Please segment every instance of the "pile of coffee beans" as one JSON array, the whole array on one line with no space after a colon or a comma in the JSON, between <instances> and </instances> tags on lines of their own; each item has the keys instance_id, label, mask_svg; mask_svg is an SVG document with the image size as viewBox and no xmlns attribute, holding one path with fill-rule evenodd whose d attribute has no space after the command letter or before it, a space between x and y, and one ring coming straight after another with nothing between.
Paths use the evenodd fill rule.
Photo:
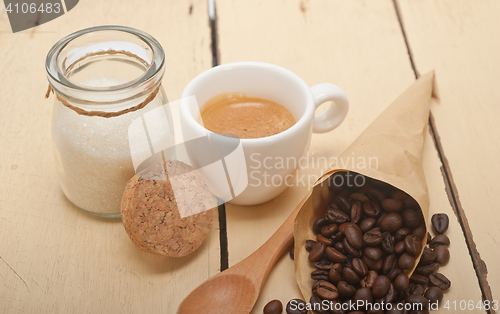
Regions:
<instances>
[{"instance_id":1,"label":"pile of coffee beans","mask_svg":"<svg viewBox=\"0 0 500 314\"><path fill-rule=\"evenodd\" d=\"M424 310L420 313L426 313L429 301L442 301L443 291L449 288L450 282L445 276L437 272L440 265L446 264L449 259L449 240L444 233L448 226L448 217L444 214L438 214L432 217L433 228L439 235L429 240L429 246L422 248L424 237L429 237L419 205L413 198L404 192L386 183L363 177L356 182L364 182L361 186L344 184L340 186L332 184L334 196L321 217L315 220L312 227L316 236L315 240L307 240L305 246L309 252L309 260L316 268L310 275L315 282L312 288L311 304L317 313L384 313L384 310L374 310L375 307L364 306L355 310L342 310L342 303L371 304L391 303L396 310L396 303L421 303ZM411 278L404 272L413 269L416 259L423 249L422 259ZM341 173L343 181L332 176L331 182L348 182L349 173ZM323 310L324 299L330 304L329 310ZM410 313L403 311L391 310L385 313ZM426 291L425 286L431 286ZM335 303L341 303L336 308Z\"/></svg>"},{"instance_id":2,"label":"pile of coffee beans","mask_svg":"<svg viewBox=\"0 0 500 314\"><path fill-rule=\"evenodd\" d=\"M426 231L423 217L418 203L406 193L387 184L350 172L351 176L361 176L363 184L358 186L348 184L349 173L344 172L335 174L330 181L334 183L344 180L345 184L339 186L335 184L329 185L334 196L321 217L317 218L312 226L317 239L306 240L304 245L309 254L309 260L316 268L311 274L311 278L315 280L312 290L312 296L308 304L300 299L290 300L286 307L286 314L307 314L309 309L314 309L311 313L352 314L375 314L379 313L396 314L424 314L437 308L443 298L443 292L450 288L451 282L446 276L438 272L439 268L447 264L450 258L448 247L451 241L445 234L449 225L449 217L445 214L436 214L432 216L431 221L435 237ZM282 303L274 299L264 307L264 314L282 313ZM392 310L387 310L387 305L377 310L376 306L353 309L351 304L359 302L375 305L391 303ZM423 249L422 256L411 278L405 273L414 267L416 259ZM410 304L422 304L422 310L407 310ZM427 237L427 246L422 246L424 237ZM329 309L324 309L325 300ZM293 259L293 250L289 255Z\"/></svg>"}]
</instances>

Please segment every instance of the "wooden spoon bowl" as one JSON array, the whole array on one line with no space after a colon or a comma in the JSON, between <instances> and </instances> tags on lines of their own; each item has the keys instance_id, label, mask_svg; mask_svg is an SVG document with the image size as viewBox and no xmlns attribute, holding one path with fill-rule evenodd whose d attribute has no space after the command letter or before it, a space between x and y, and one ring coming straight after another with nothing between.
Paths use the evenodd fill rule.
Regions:
<instances>
[{"instance_id":1,"label":"wooden spoon bowl","mask_svg":"<svg viewBox=\"0 0 500 314\"><path fill-rule=\"evenodd\" d=\"M289 248L293 241L293 227L296 216L305 201L305 198L297 207L279 229L257 250L245 259L232 267L208 279L189 294L181 303L176 314L191 314L195 313L214 314L226 313L229 314L247 314L251 311L272 268L280 256Z\"/></svg>"}]
</instances>

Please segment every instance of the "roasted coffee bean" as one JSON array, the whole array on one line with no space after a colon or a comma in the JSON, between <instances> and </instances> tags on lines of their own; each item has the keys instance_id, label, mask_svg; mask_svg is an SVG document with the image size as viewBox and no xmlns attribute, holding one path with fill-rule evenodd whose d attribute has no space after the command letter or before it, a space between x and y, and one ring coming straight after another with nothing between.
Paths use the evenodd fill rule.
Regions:
<instances>
[{"instance_id":1,"label":"roasted coffee bean","mask_svg":"<svg viewBox=\"0 0 500 314\"><path fill-rule=\"evenodd\" d=\"M412 231L408 228L404 227L397 230L394 236L394 241L397 242L404 240L406 236L410 234L411 232Z\"/></svg>"},{"instance_id":2,"label":"roasted coffee bean","mask_svg":"<svg viewBox=\"0 0 500 314\"><path fill-rule=\"evenodd\" d=\"M305 243L305 247L307 251L311 251L316 242L313 240L306 240Z\"/></svg>"},{"instance_id":3,"label":"roasted coffee bean","mask_svg":"<svg viewBox=\"0 0 500 314\"><path fill-rule=\"evenodd\" d=\"M427 308L428 306L428 300L424 297L421 295L413 294L406 297L405 300L407 303L418 304L416 303L422 304L423 308Z\"/></svg>"},{"instance_id":4,"label":"roasted coffee bean","mask_svg":"<svg viewBox=\"0 0 500 314\"><path fill-rule=\"evenodd\" d=\"M352 204L351 211L351 222L356 224L357 223L358 223L362 215L362 204L360 201L356 201Z\"/></svg>"},{"instance_id":5,"label":"roasted coffee bean","mask_svg":"<svg viewBox=\"0 0 500 314\"><path fill-rule=\"evenodd\" d=\"M332 266L329 271L329 278L332 283L336 283L342 279L342 267L340 263L337 263Z\"/></svg>"},{"instance_id":6,"label":"roasted coffee bean","mask_svg":"<svg viewBox=\"0 0 500 314\"><path fill-rule=\"evenodd\" d=\"M416 228L412 231L412 235L414 235L418 237L422 242L426 236L427 232L425 225L426 224L421 224L420 226Z\"/></svg>"},{"instance_id":7,"label":"roasted coffee bean","mask_svg":"<svg viewBox=\"0 0 500 314\"><path fill-rule=\"evenodd\" d=\"M350 256L354 258L357 257L361 257L361 251L356 249L350 245L346 238L344 238L343 243L345 249L348 256Z\"/></svg>"},{"instance_id":8,"label":"roasted coffee bean","mask_svg":"<svg viewBox=\"0 0 500 314\"><path fill-rule=\"evenodd\" d=\"M410 282L417 284L420 284L425 286L428 282L429 281L427 277L419 275L415 273L413 273L410 278Z\"/></svg>"},{"instance_id":9,"label":"roasted coffee bean","mask_svg":"<svg viewBox=\"0 0 500 314\"><path fill-rule=\"evenodd\" d=\"M335 249L343 254L345 253L345 249L342 242L335 242L334 245L333 245Z\"/></svg>"},{"instance_id":10,"label":"roasted coffee bean","mask_svg":"<svg viewBox=\"0 0 500 314\"><path fill-rule=\"evenodd\" d=\"M404 293L403 299L407 296L412 294L413 290L415 286L416 285L410 282L407 288Z\"/></svg>"},{"instance_id":11,"label":"roasted coffee bean","mask_svg":"<svg viewBox=\"0 0 500 314\"><path fill-rule=\"evenodd\" d=\"M396 291L392 283L391 282L389 290L385 297L384 298L383 302L386 303L392 303L395 299L396 295Z\"/></svg>"},{"instance_id":12,"label":"roasted coffee bean","mask_svg":"<svg viewBox=\"0 0 500 314\"><path fill-rule=\"evenodd\" d=\"M402 201L388 198L381 201L381 204L382 208L388 212L398 212L402 210L403 209L403 205Z\"/></svg>"},{"instance_id":13,"label":"roasted coffee bean","mask_svg":"<svg viewBox=\"0 0 500 314\"><path fill-rule=\"evenodd\" d=\"M349 226L355 226L353 227L360 229L358 228L360 227L355 224L351 222L346 222L341 224L340 223L338 230L340 232L343 234L345 234L345 229Z\"/></svg>"},{"instance_id":14,"label":"roasted coffee bean","mask_svg":"<svg viewBox=\"0 0 500 314\"><path fill-rule=\"evenodd\" d=\"M379 275L375 281L371 289L372 290L372 294L374 298L381 298L385 296L389 290L391 283L390 279L387 276L383 275Z\"/></svg>"},{"instance_id":15,"label":"roasted coffee bean","mask_svg":"<svg viewBox=\"0 0 500 314\"><path fill-rule=\"evenodd\" d=\"M380 206L377 201L367 201L363 203L363 211L366 216L371 218L375 218L379 216L381 214L382 210Z\"/></svg>"},{"instance_id":16,"label":"roasted coffee bean","mask_svg":"<svg viewBox=\"0 0 500 314\"><path fill-rule=\"evenodd\" d=\"M382 234L380 231L376 230L370 230L366 232L365 232L363 236L363 240L367 246L375 246L379 245L382 241Z\"/></svg>"},{"instance_id":17,"label":"roasted coffee bean","mask_svg":"<svg viewBox=\"0 0 500 314\"><path fill-rule=\"evenodd\" d=\"M432 239L432 237L430 233L428 231L427 234L427 244L429 244Z\"/></svg>"},{"instance_id":18,"label":"roasted coffee bean","mask_svg":"<svg viewBox=\"0 0 500 314\"><path fill-rule=\"evenodd\" d=\"M407 288L409 284L409 280L408 275L404 273L401 273L395 278L393 283L396 290L399 291L405 291Z\"/></svg>"},{"instance_id":19,"label":"roasted coffee bean","mask_svg":"<svg viewBox=\"0 0 500 314\"><path fill-rule=\"evenodd\" d=\"M289 314L307 314L308 310L306 310L306 302L300 299L291 299L287 304L286 309L286 313ZM303 310L298 310L301 309Z\"/></svg>"},{"instance_id":20,"label":"roasted coffee bean","mask_svg":"<svg viewBox=\"0 0 500 314\"><path fill-rule=\"evenodd\" d=\"M335 202L338 206L340 210L349 215L350 215L351 207L352 206L351 202L349 198L342 195L340 195L335 198Z\"/></svg>"},{"instance_id":21,"label":"roasted coffee bean","mask_svg":"<svg viewBox=\"0 0 500 314\"><path fill-rule=\"evenodd\" d=\"M344 267L342 271L343 277L349 284L355 284L359 283L360 279L356 272L351 268L347 267Z\"/></svg>"},{"instance_id":22,"label":"roasted coffee bean","mask_svg":"<svg viewBox=\"0 0 500 314\"><path fill-rule=\"evenodd\" d=\"M425 289L423 285L419 284L410 283L407 289L406 294L407 295L423 295L425 291Z\"/></svg>"},{"instance_id":23,"label":"roasted coffee bean","mask_svg":"<svg viewBox=\"0 0 500 314\"><path fill-rule=\"evenodd\" d=\"M318 262L314 262L313 264L317 269L326 270L330 270L334 264L331 262L326 260L322 260Z\"/></svg>"},{"instance_id":24,"label":"roasted coffee bean","mask_svg":"<svg viewBox=\"0 0 500 314\"><path fill-rule=\"evenodd\" d=\"M380 225L383 231L394 232L395 232L399 229L400 229L403 224L403 219L400 214L396 213L389 213L381 220Z\"/></svg>"},{"instance_id":25,"label":"roasted coffee bean","mask_svg":"<svg viewBox=\"0 0 500 314\"><path fill-rule=\"evenodd\" d=\"M404 272L400 269L401 268L396 267L392 269L387 275L391 280L392 281L396 279L396 277L400 274Z\"/></svg>"},{"instance_id":26,"label":"roasted coffee bean","mask_svg":"<svg viewBox=\"0 0 500 314\"><path fill-rule=\"evenodd\" d=\"M376 226L380 228L381 231L383 230L380 227L380 224L382 220L388 213L389 212L383 211L382 212L377 219Z\"/></svg>"},{"instance_id":27,"label":"roasted coffee bean","mask_svg":"<svg viewBox=\"0 0 500 314\"><path fill-rule=\"evenodd\" d=\"M436 273L439 269L440 265L437 263L432 263L430 264L418 266L415 270L415 274L417 274L426 277L430 275L432 273Z\"/></svg>"},{"instance_id":28,"label":"roasted coffee bean","mask_svg":"<svg viewBox=\"0 0 500 314\"><path fill-rule=\"evenodd\" d=\"M417 228L420 225L421 221L421 217L420 213L419 213L414 210L408 208L404 210L402 215L404 223L408 228L413 229Z\"/></svg>"},{"instance_id":29,"label":"roasted coffee bean","mask_svg":"<svg viewBox=\"0 0 500 314\"><path fill-rule=\"evenodd\" d=\"M390 287L387 293L384 297L375 299L374 302L375 303L383 303L388 304L386 303L391 303L395 300L396 296L396 292L392 284L390 284ZM369 310L367 313L371 313ZM382 313L385 313L383 310Z\"/></svg>"},{"instance_id":30,"label":"roasted coffee bean","mask_svg":"<svg viewBox=\"0 0 500 314\"><path fill-rule=\"evenodd\" d=\"M365 277L368 273L368 268L364 261L362 259L358 258L354 258L351 263L352 264L352 268L358 275L361 278Z\"/></svg>"},{"instance_id":31,"label":"roasted coffee bean","mask_svg":"<svg viewBox=\"0 0 500 314\"><path fill-rule=\"evenodd\" d=\"M394 247L394 252L399 255L400 255L406 252L405 242L403 241L401 241L397 243L396 244Z\"/></svg>"},{"instance_id":32,"label":"roasted coffee bean","mask_svg":"<svg viewBox=\"0 0 500 314\"><path fill-rule=\"evenodd\" d=\"M328 224L330 225L323 226L321 230L321 234L327 238L329 238L336 233L337 233L338 229L338 228L337 224Z\"/></svg>"},{"instance_id":33,"label":"roasted coffee bean","mask_svg":"<svg viewBox=\"0 0 500 314\"><path fill-rule=\"evenodd\" d=\"M425 247L419 263L419 264L424 265L430 264L431 263L435 260L437 255L435 251L433 249L426 247Z\"/></svg>"},{"instance_id":34,"label":"roasted coffee bean","mask_svg":"<svg viewBox=\"0 0 500 314\"><path fill-rule=\"evenodd\" d=\"M332 242L336 243L337 242L342 241L343 237L344 239L344 234L340 232L337 232L336 234L329 238L333 241Z\"/></svg>"},{"instance_id":35,"label":"roasted coffee bean","mask_svg":"<svg viewBox=\"0 0 500 314\"><path fill-rule=\"evenodd\" d=\"M345 261L346 260L346 256L334 248L332 247L328 247L325 249L325 253L328 259L333 262L337 263L341 263Z\"/></svg>"},{"instance_id":36,"label":"roasted coffee bean","mask_svg":"<svg viewBox=\"0 0 500 314\"><path fill-rule=\"evenodd\" d=\"M363 220L362 220L359 226L362 231L362 232L366 232L374 227L376 223L376 219L374 218L367 218Z\"/></svg>"},{"instance_id":37,"label":"roasted coffee bean","mask_svg":"<svg viewBox=\"0 0 500 314\"><path fill-rule=\"evenodd\" d=\"M422 248L422 244L420 238L414 235L409 235L405 237L405 248L407 253L413 256L416 256L421 252Z\"/></svg>"},{"instance_id":38,"label":"roasted coffee bean","mask_svg":"<svg viewBox=\"0 0 500 314\"><path fill-rule=\"evenodd\" d=\"M358 289L356 292L355 292L353 300L355 303L362 302L363 302L363 304L371 303L373 302L373 298L372 294L371 289L370 289L366 287Z\"/></svg>"},{"instance_id":39,"label":"roasted coffee bean","mask_svg":"<svg viewBox=\"0 0 500 314\"><path fill-rule=\"evenodd\" d=\"M339 281L337 284L337 288L339 293L342 297L346 298L350 297L354 295L356 291L356 289L353 285L349 285L346 281Z\"/></svg>"},{"instance_id":40,"label":"roasted coffee bean","mask_svg":"<svg viewBox=\"0 0 500 314\"><path fill-rule=\"evenodd\" d=\"M371 259L375 261L381 259L383 255L383 253L380 248L374 247L366 247L364 250L364 255Z\"/></svg>"},{"instance_id":41,"label":"roasted coffee bean","mask_svg":"<svg viewBox=\"0 0 500 314\"><path fill-rule=\"evenodd\" d=\"M315 220L313 224L313 230L316 234L321 232L321 228L324 226L329 224L329 223L324 217L320 217Z\"/></svg>"},{"instance_id":42,"label":"roasted coffee bean","mask_svg":"<svg viewBox=\"0 0 500 314\"><path fill-rule=\"evenodd\" d=\"M316 281L313 285L311 290L314 295L316 293L316 289L319 284L324 281L326 280L318 280L320 281Z\"/></svg>"},{"instance_id":43,"label":"roasted coffee bean","mask_svg":"<svg viewBox=\"0 0 500 314\"><path fill-rule=\"evenodd\" d=\"M311 274L311 279L316 280L328 280L329 278L329 272L325 270L314 270Z\"/></svg>"},{"instance_id":44,"label":"roasted coffee bean","mask_svg":"<svg viewBox=\"0 0 500 314\"><path fill-rule=\"evenodd\" d=\"M263 312L265 314L281 314L283 310L283 306L280 300L272 300L264 307Z\"/></svg>"},{"instance_id":45,"label":"roasted coffee bean","mask_svg":"<svg viewBox=\"0 0 500 314\"><path fill-rule=\"evenodd\" d=\"M337 204L336 202L336 198L334 198L329 204L326 210L327 210L331 209L340 210L340 208ZM340 193L337 195L340 196Z\"/></svg>"},{"instance_id":46,"label":"roasted coffee bean","mask_svg":"<svg viewBox=\"0 0 500 314\"><path fill-rule=\"evenodd\" d=\"M386 197L385 193L380 190L375 188L372 188L368 190L367 194L374 199L378 200L380 202L386 198Z\"/></svg>"},{"instance_id":47,"label":"roasted coffee bean","mask_svg":"<svg viewBox=\"0 0 500 314\"><path fill-rule=\"evenodd\" d=\"M349 221L350 217L344 212L340 210L334 209L328 209L326 212L326 219L331 222L334 223L343 223Z\"/></svg>"},{"instance_id":48,"label":"roasted coffee bean","mask_svg":"<svg viewBox=\"0 0 500 314\"><path fill-rule=\"evenodd\" d=\"M404 291L400 291L402 292L397 292L396 294L395 301L398 302L403 302L405 297L406 297L406 295Z\"/></svg>"},{"instance_id":49,"label":"roasted coffee bean","mask_svg":"<svg viewBox=\"0 0 500 314\"><path fill-rule=\"evenodd\" d=\"M363 246L363 236L360 229L357 228L352 226L347 226L345 229L345 236L350 244L356 249L361 249Z\"/></svg>"},{"instance_id":50,"label":"roasted coffee bean","mask_svg":"<svg viewBox=\"0 0 500 314\"><path fill-rule=\"evenodd\" d=\"M405 253L399 257L398 263L398 267L403 270L409 269L413 268L413 267L415 263L415 258L411 255L407 253Z\"/></svg>"},{"instance_id":51,"label":"roasted coffee bean","mask_svg":"<svg viewBox=\"0 0 500 314\"><path fill-rule=\"evenodd\" d=\"M436 286L442 289L442 290L446 290L450 288L451 284L451 282L447 277L440 273L434 273L430 275L429 276L429 282L434 286Z\"/></svg>"},{"instance_id":52,"label":"roasted coffee bean","mask_svg":"<svg viewBox=\"0 0 500 314\"><path fill-rule=\"evenodd\" d=\"M316 242L309 254L309 260L312 262L316 262L320 261L323 257L325 252L326 246L324 243L320 242Z\"/></svg>"},{"instance_id":53,"label":"roasted coffee bean","mask_svg":"<svg viewBox=\"0 0 500 314\"><path fill-rule=\"evenodd\" d=\"M359 193L353 193L349 196L351 200L358 201L362 203L369 200L369 199L366 195Z\"/></svg>"},{"instance_id":54,"label":"roasted coffee bean","mask_svg":"<svg viewBox=\"0 0 500 314\"><path fill-rule=\"evenodd\" d=\"M383 274L388 274L397 264L397 258L395 254L392 254L385 257L383 264L382 271Z\"/></svg>"},{"instance_id":55,"label":"roasted coffee bean","mask_svg":"<svg viewBox=\"0 0 500 314\"><path fill-rule=\"evenodd\" d=\"M369 271L367 276L360 281L361 288L362 287L372 288L373 285L378 276L378 274L376 271L372 270L370 271Z\"/></svg>"},{"instance_id":56,"label":"roasted coffee bean","mask_svg":"<svg viewBox=\"0 0 500 314\"><path fill-rule=\"evenodd\" d=\"M382 238L381 247L384 252L388 254L392 254L394 251L394 240L392 236L389 232L384 232L382 236Z\"/></svg>"},{"instance_id":57,"label":"roasted coffee bean","mask_svg":"<svg viewBox=\"0 0 500 314\"><path fill-rule=\"evenodd\" d=\"M331 244L333 243L331 239L325 237L321 234L317 234L316 237L317 242L321 242L325 244L327 246L333 245Z\"/></svg>"},{"instance_id":58,"label":"roasted coffee bean","mask_svg":"<svg viewBox=\"0 0 500 314\"><path fill-rule=\"evenodd\" d=\"M442 234L447 231L449 224L449 219L447 214L441 213L437 213L439 214L434 214L431 219L432 225L435 232L439 234Z\"/></svg>"},{"instance_id":59,"label":"roasted coffee bean","mask_svg":"<svg viewBox=\"0 0 500 314\"><path fill-rule=\"evenodd\" d=\"M430 301L430 302L434 303L438 302L438 304L442 301L443 297L443 291L439 288L435 286L428 288L424 295L424 297Z\"/></svg>"},{"instance_id":60,"label":"roasted coffee bean","mask_svg":"<svg viewBox=\"0 0 500 314\"><path fill-rule=\"evenodd\" d=\"M429 244L430 248L434 248L441 245L448 246L450 245L450 241L448 237L446 235L442 234L440 234L433 238Z\"/></svg>"},{"instance_id":61,"label":"roasted coffee bean","mask_svg":"<svg viewBox=\"0 0 500 314\"><path fill-rule=\"evenodd\" d=\"M450 253L447 247L443 246L438 246L434 248L434 250L436 253L436 262L439 263L440 266L443 266L447 264L450 258Z\"/></svg>"},{"instance_id":62,"label":"roasted coffee bean","mask_svg":"<svg viewBox=\"0 0 500 314\"><path fill-rule=\"evenodd\" d=\"M319 284L316 288L316 293L321 299L326 300L333 300L338 298L339 294L336 287L331 283L326 281L324 281Z\"/></svg>"},{"instance_id":63,"label":"roasted coffee bean","mask_svg":"<svg viewBox=\"0 0 500 314\"><path fill-rule=\"evenodd\" d=\"M365 263L370 270L380 271L382 269L383 265L383 259L373 260L369 258L365 255L363 255L362 258Z\"/></svg>"},{"instance_id":64,"label":"roasted coffee bean","mask_svg":"<svg viewBox=\"0 0 500 314\"><path fill-rule=\"evenodd\" d=\"M322 300L315 294L313 294L310 299L310 303L316 313L325 314L327 313L327 310L323 308L322 303L321 305Z\"/></svg>"}]
</instances>

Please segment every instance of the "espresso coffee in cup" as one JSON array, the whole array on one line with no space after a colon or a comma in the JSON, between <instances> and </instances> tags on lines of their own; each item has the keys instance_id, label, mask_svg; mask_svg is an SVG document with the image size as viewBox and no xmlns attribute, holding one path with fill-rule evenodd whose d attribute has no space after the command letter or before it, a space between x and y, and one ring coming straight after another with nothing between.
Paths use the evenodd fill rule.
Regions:
<instances>
[{"instance_id":1,"label":"espresso coffee in cup","mask_svg":"<svg viewBox=\"0 0 500 314\"><path fill-rule=\"evenodd\" d=\"M296 120L290 111L283 106L273 101L255 97L249 97L239 94L232 94L226 93L214 97L205 103L201 109L201 117L204 127L215 133L224 134L232 134L241 139L251 139L271 136L282 132L293 126L296 122Z\"/></svg>"},{"instance_id":2,"label":"espresso coffee in cup","mask_svg":"<svg viewBox=\"0 0 500 314\"><path fill-rule=\"evenodd\" d=\"M238 127L247 128L247 134L236 134L240 138L236 140L230 136L215 136L216 140L210 139L212 151L207 154L201 145L187 145L187 153L192 164L201 170L210 189L220 200L238 205L254 205L269 201L281 193L289 186L287 182L292 178L297 169L298 162L308 151L312 133L322 133L330 131L340 125L346 116L349 107L347 97L338 86L328 83L322 83L309 87L300 77L288 70L275 65L256 62L237 62L217 66L198 75L184 89L180 102L180 122L183 140L188 141L200 138L213 137L213 133L237 133L237 130L230 130L230 126L237 123L229 123L228 116L237 109L220 107L222 114L214 120L223 126L219 131L212 128L207 124L206 116L200 119L206 103L215 97L226 94L237 95L246 98L244 102L267 104L269 111L282 112L270 122L268 114L245 123L239 123ZM315 116L315 111L321 104L332 102L326 110ZM252 119L253 114L237 113L238 119ZM248 127L258 122L262 124L258 128L248 131ZM211 165L206 162L210 154L213 156ZM288 121L277 130L275 124L282 123ZM245 110L257 110L246 104ZM272 126L274 130L262 130ZM286 110L292 115L293 119L288 115ZM224 155L216 151L225 151ZM213 151L214 144L218 148Z\"/></svg>"}]
</instances>

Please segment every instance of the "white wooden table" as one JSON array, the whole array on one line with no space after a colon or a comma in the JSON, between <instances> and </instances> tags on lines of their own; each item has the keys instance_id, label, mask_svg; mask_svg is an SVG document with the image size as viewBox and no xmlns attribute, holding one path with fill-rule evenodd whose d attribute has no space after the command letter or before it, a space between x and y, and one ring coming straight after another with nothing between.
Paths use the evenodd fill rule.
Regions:
<instances>
[{"instance_id":1,"label":"white wooden table","mask_svg":"<svg viewBox=\"0 0 500 314\"><path fill-rule=\"evenodd\" d=\"M153 255L137 249L128 238L120 221L97 218L79 211L64 197L58 185L51 149L50 125L52 102L43 99L47 86L44 64L46 53L57 40L79 29L104 24L128 25L149 32L162 44L166 53L166 74L163 82L170 100L179 99L182 89L195 76L213 66L215 46L215 64L238 61L263 61L283 66L298 74L310 85L325 82L335 83L348 94L351 106L346 122L333 132L313 135L310 156L337 156L420 74L435 68L439 99L432 104L430 126L425 148L424 167L431 198L431 213L444 212L450 216L451 262L440 270L454 282L444 300L500 300L500 244L499 211L495 197L499 188L500 166L497 162L500 144L500 129L497 125L500 117L500 5L499 1L363 0L279 0L255 1L216 0L216 21L210 25L207 0L173 1L152 0L138 2L82 0L73 10L58 19L21 33L12 34L4 7L0 9L0 313L174 313L183 297L209 277L243 259L260 246L281 224L308 190L308 186L293 186L269 203L252 207L241 207L228 204L217 213L210 236L198 251L184 258L176 259ZM285 255L273 270L252 313L262 313L263 306L272 299L288 300L301 297L295 282L292 259ZM325 169L299 169L299 174L320 175ZM437 313L463 313L441 309ZM486 312L476 309L472 313Z\"/></svg>"}]
</instances>

